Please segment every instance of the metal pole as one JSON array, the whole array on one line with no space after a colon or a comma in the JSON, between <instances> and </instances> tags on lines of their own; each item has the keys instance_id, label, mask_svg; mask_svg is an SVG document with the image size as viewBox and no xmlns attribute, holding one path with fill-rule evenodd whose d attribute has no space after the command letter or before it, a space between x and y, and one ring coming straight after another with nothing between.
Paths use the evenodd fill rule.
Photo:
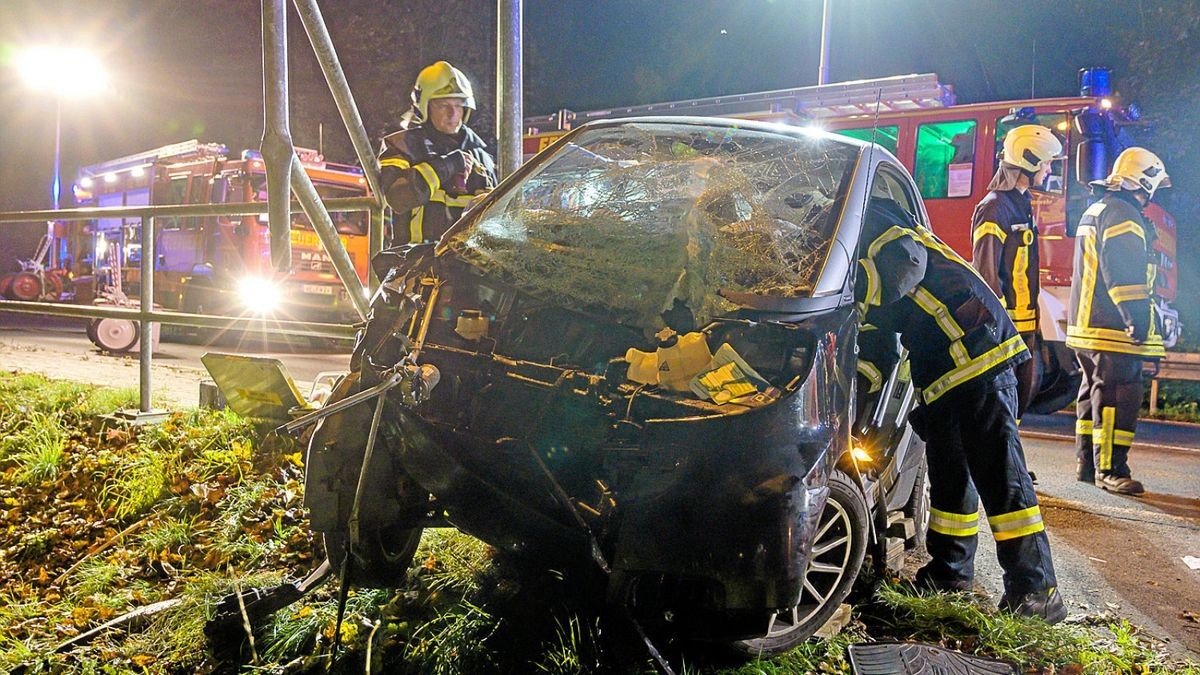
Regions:
<instances>
[{"instance_id":1,"label":"metal pole","mask_svg":"<svg viewBox=\"0 0 1200 675\"><path fill-rule=\"evenodd\" d=\"M818 81L819 85L828 84L829 72L828 62L829 58L829 25L831 0L823 0L819 66Z\"/></svg>"},{"instance_id":2,"label":"metal pole","mask_svg":"<svg viewBox=\"0 0 1200 675\"><path fill-rule=\"evenodd\" d=\"M54 173L52 187L52 192L53 208L57 211L60 207L61 179L60 180L61 122L61 94L56 94L55 98L56 104L55 131L54 166Z\"/></svg>"},{"instance_id":3,"label":"metal pole","mask_svg":"<svg viewBox=\"0 0 1200 675\"><path fill-rule=\"evenodd\" d=\"M353 263L341 242L335 227L321 200L319 195L310 178L302 167L296 166L291 172L291 184L296 196L318 235L333 265L361 319L365 320L368 310L368 305L362 284L355 270ZM298 164L299 159L293 158Z\"/></svg>"},{"instance_id":4,"label":"metal pole","mask_svg":"<svg viewBox=\"0 0 1200 675\"><path fill-rule=\"evenodd\" d=\"M380 165L372 147L352 94L316 0L294 0L294 4L303 24L347 130L371 191L378 203L382 204L383 194L379 181Z\"/></svg>"},{"instance_id":5,"label":"metal pole","mask_svg":"<svg viewBox=\"0 0 1200 675\"><path fill-rule=\"evenodd\" d=\"M499 156L498 160L499 178L503 179L514 172L521 164L523 155L522 128L523 119L522 50L522 0L498 0L497 89L497 128Z\"/></svg>"},{"instance_id":6,"label":"metal pole","mask_svg":"<svg viewBox=\"0 0 1200 675\"><path fill-rule=\"evenodd\" d=\"M291 265L289 200L290 194L290 175L293 164L294 150L290 133L288 110L288 90L286 6L284 0L262 0L262 29L264 85L264 131L261 148L266 170L268 194L268 220L272 266L279 272L289 272Z\"/></svg>"},{"instance_id":7,"label":"metal pole","mask_svg":"<svg viewBox=\"0 0 1200 675\"><path fill-rule=\"evenodd\" d=\"M139 409L143 414L151 410L153 332L154 322L150 319L147 313L153 310L155 256L154 217L144 217L142 221L140 237L141 243L141 260L140 309L142 316L140 321L139 360L140 381L139 386Z\"/></svg>"}]
</instances>

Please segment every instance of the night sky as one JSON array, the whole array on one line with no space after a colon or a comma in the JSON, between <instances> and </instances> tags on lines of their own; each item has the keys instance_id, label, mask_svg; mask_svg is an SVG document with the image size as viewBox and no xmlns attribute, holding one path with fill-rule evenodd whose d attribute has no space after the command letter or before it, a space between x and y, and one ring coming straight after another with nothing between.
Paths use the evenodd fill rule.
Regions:
<instances>
[{"instance_id":1,"label":"night sky","mask_svg":"<svg viewBox=\"0 0 1200 675\"><path fill-rule=\"evenodd\" d=\"M69 178L77 166L196 136L240 147L255 147L261 135L259 4L253 0L195 1L175 0L0 0L0 60L22 44L58 40L95 47L113 73L113 92L98 99L65 103L63 123L64 172ZM816 83L821 0L525 0L526 114L640 103L791 87ZM1123 60L1105 36L1137 19L1138 2L913 0L833 0L831 81L932 71L954 86L962 102L1024 97L1034 88L1039 95L1073 94L1077 68L1095 63L1114 66L1119 84ZM47 206L53 139L53 100L46 94L30 94L5 66L0 81L0 209ZM400 106L411 83L364 82L347 69L357 96L388 95ZM494 1L457 2L455 12L468 15L477 6L481 33L489 41L495 14ZM355 2L321 2L336 39L343 12ZM320 79L298 80L294 66L293 97L322 96ZM364 111L369 133L381 133L390 123ZM292 128L298 142L315 143L315 130ZM336 116L329 116L326 134L342 133ZM491 100L480 100L482 115L495 114ZM400 8L431 3L391 2ZM471 73L478 79L492 76L484 69ZM382 62L392 58L385 48L376 57Z\"/></svg>"}]
</instances>

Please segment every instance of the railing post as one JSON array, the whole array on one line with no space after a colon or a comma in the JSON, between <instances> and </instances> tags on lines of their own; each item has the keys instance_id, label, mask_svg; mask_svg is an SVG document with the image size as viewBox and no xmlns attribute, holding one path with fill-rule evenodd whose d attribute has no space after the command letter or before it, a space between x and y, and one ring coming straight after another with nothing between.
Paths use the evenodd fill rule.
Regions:
<instances>
[{"instance_id":1,"label":"railing post","mask_svg":"<svg viewBox=\"0 0 1200 675\"><path fill-rule=\"evenodd\" d=\"M141 413L148 413L151 409L152 377L153 327L155 322L149 317L153 309L155 257L154 217L146 216L141 219L140 241L141 245L140 319L139 356L139 408Z\"/></svg>"},{"instance_id":2,"label":"railing post","mask_svg":"<svg viewBox=\"0 0 1200 675\"><path fill-rule=\"evenodd\" d=\"M521 165L523 157L522 44L522 0L498 0L497 89L497 104L498 118L497 122L499 178L503 179L514 172Z\"/></svg>"},{"instance_id":3,"label":"railing post","mask_svg":"<svg viewBox=\"0 0 1200 675\"><path fill-rule=\"evenodd\" d=\"M287 32L285 0L262 0L262 24L264 91L264 131L261 148L267 175L268 201L268 222L272 265L278 272L289 272L291 265L290 221L290 177L295 153L290 134L288 103Z\"/></svg>"}]
</instances>

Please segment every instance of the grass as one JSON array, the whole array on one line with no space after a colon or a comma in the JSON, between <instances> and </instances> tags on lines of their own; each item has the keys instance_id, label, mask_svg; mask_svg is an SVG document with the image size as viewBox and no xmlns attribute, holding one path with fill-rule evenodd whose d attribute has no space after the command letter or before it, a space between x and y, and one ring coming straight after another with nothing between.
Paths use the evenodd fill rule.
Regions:
<instances>
[{"instance_id":1,"label":"grass","mask_svg":"<svg viewBox=\"0 0 1200 675\"><path fill-rule=\"evenodd\" d=\"M629 623L621 615L598 605L577 579L541 570L517 569L488 545L453 529L427 529L403 586L395 590L355 590L349 597L340 635L344 647L330 663L337 611L336 584L331 583L255 626L253 652L234 635L231 654L214 655L203 629L220 599L236 589L263 588L303 575L319 559L302 510L302 454L297 446L268 436L229 413L187 412L159 426L108 430L96 437L75 409L106 411L123 394L55 385L41 378L0 374L0 473L30 476L25 482L0 481L0 523L14 523L0 549L0 671L35 663L29 673L138 673L212 672L222 663L241 672L324 672L455 673L461 672L628 673L654 672L648 654ZM1085 673L1172 672L1200 675L1197 665L1173 663L1132 625L1103 616L1087 624L1051 627L1002 614L972 596L914 596L895 586L884 586L875 602L861 606L848 629L828 640L812 640L777 658L733 664L655 638L679 672L735 675L848 672L846 648L854 642L897 639L925 640L980 654L1008 658L1031 670L1078 665ZM177 599L179 604L123 631L112 631L66 654L49 653L60 641L126 612L165 599ZM33 439L62 453L35 458Z\"/></svg>"},{"instance_id":2,"label":"grass","mask_svg":"<svg viewBox=\"0 0 1200 675\"><path fill-rule=\"evenodd\" d=\"M1164 380L1159 382L1159 406L1158 411L1153 417L1157 419L1185 422L1200 423L1200 382L1169 380ZM1150 417L1148 409L1150 386L1148 381L1145 386L1145 399L1146 403L1141 412L1142 416Z\"/></svg>"}]
</instances>

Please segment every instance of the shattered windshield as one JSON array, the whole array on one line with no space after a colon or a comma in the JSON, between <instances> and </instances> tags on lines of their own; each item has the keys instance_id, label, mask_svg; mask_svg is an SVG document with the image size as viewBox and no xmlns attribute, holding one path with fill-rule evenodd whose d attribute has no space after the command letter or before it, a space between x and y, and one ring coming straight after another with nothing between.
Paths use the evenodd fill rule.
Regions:
<instances>
[{"instance_id":1,"label":"shattered windshield","mask_svg":"<svg viewBox=\"0 0 1200 675\"><path fill-rule=\"evenodd\" d=\"M818 135L791 135L767 130L679 123L631 122L583 130L541 163L524 180L501 195L447 241L448 248L468 262L499 275L517 287L567 308L606 314L627 325L653 329L663 325L661 314L682 303L700 325L738 307L728 298L746 294L794 298L811 296L829 250L858 147Z\"/></svg>"}]
</instances>

